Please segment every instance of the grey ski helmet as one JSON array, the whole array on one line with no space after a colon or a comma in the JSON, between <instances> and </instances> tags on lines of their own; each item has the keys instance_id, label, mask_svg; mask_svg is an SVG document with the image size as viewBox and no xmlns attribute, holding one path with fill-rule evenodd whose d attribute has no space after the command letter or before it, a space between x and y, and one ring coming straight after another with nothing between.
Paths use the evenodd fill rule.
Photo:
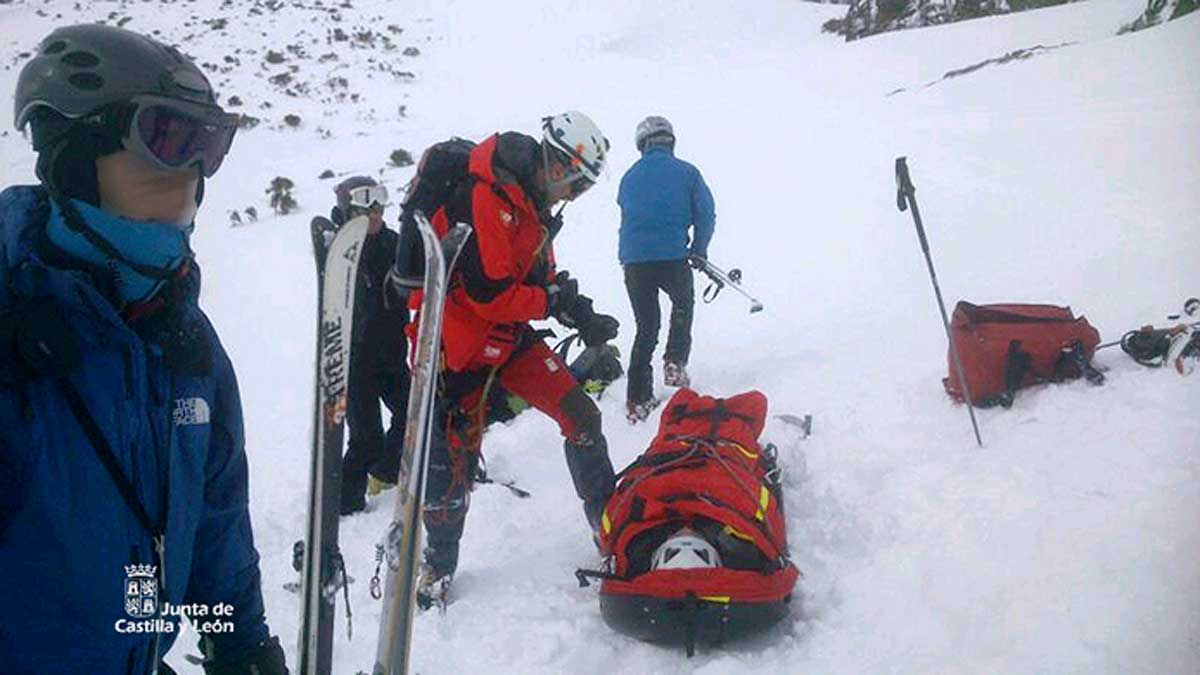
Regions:
<instances>
[{"instance_id":1,"label":"grey ski helmet","mask_svg":"<svg viewBox=\"0 0 1200 675\"><path fill-rule=\"evenodd\" d=\"M43 183L80 198L94 197L94 158L122 150L120 122L129 125L130 120L116 115L100 116L96 113L113 110L138 98L160 101L184 114L206 121L228 125L230 116L217 105L213 88L201 70L178 50L146 36L119 28L94 24L82 24L56 29L41 42L35 56L22 68L15 92L14 121L18 130L31 126L35 151L39 153L37 172Z\"/></svg>"},{"instance_id":2,"label":"grey ski helmet","mask_svg":"<svg viewBox=\"0 0 1200 675\"><path fill-rule=\"evenodd\" d=\"M657 116L648 116L637 125L635 132L635 145L639 152L644 152L647 146L659 144L667 145L673 148L675 141L675 137L672 125L665 117Z\"/></svg>"}]
</instances>

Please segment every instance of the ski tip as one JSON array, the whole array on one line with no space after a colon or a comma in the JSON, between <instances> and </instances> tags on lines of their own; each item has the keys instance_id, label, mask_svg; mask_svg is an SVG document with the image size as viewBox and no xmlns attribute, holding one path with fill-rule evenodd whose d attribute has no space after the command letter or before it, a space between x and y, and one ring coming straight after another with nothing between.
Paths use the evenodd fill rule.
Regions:
<instances>
[{"instance_id":1,"label":"ski tip","mask_svg":"<svg viewBox=\"0 0 1200 675\"><path fill-rule=\"evenodd\" d=\"M750 311L751 314L761 312L764 308L762 304L758 302L752 304Z\"/></svg>"}]
</instances>

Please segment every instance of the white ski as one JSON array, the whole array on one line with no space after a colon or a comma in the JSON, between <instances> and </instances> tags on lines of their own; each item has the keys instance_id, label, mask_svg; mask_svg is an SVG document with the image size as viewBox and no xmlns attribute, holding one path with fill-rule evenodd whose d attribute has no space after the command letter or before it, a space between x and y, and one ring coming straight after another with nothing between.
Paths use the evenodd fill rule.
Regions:
<instances>
[{"instance_id":1,"label":"white ski","mask_svg":"<svg viewBox=\"0 0 1200 675\"><path fill-rule=\"evenodd\" d=\"M368 227L368 218L364 216L349 221L336 230L326 251L324 245L326 229L320 219L314 220L312 235L318 274L318 323L312 453L311 457L308 524L305 539L302 584L302 611L299 641L300 672L306 675L329 674L332 661L332 641L336 593L346 577L338 545L338 525L343 436L346 410L354 300L358 265Z\"/></svg>"},{"instance_id":2,"label":"white ski","mask_svg":"<svg viewBox=\"0 0 1200 675\"><path fill-rule=\"evenodd\" d=\"M457 225L441 241L424 215L417 211L415 218L421 233L425 256L425 272L422 303L407 412L407 421L394 515L385 537L385 577L383 603L375 663L372 672L376 675L400 675L407 673L411 649L411 639L420 551L421 511L425 488L428 460L428 448L432 434L440 357L442 316L448 288L448 280L458 255L473 230L466 225Z\"/></svg>"}]
</instances>

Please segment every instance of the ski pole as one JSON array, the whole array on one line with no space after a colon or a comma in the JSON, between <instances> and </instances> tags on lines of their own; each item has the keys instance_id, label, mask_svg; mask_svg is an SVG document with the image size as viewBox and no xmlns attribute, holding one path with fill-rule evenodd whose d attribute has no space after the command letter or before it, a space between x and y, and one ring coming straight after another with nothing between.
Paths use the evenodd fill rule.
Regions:
<instances>
[{"instance_id":1,"label":"ski pole","mask_svg":"<svg viewBox=\"0 0 1200 675\"><path fill-rule=\"evenodd\" d=\"M707 303L712 302L720 291L727 286L744 296L751 304L750 313L755 313L763 310L763 304L741 287L741 270L735 268L727 272L714 265L705 258L699 258L701 271L713 282L702 294L702 299Z\"/></svg>"},{"instance_id":2,"label":"ski pole","mask_svg":"<svg viewBox=\"0 0 1200 675\"><path fill-rule=\"evenodd\" d=\"M951 331L950 324L934 268L928 243L915 197L915 188L911 180L906 162L906 157L897 157L895 161L895 175L897 186L897 208L902 212L911 207L912 216L927 265L943 322L958 380L962 389L977 443L982 448L983 446L974 411L971 395L961 362Z\"/></svg>"}]
</instances>

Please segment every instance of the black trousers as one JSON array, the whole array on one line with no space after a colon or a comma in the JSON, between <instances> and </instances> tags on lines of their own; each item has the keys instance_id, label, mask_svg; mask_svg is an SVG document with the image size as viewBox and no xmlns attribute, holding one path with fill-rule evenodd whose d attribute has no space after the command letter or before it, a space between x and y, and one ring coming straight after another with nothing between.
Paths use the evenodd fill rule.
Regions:
<instances>
[{"instance_id":1,"label":"black trousers","mask_svg":"<svg viewBox=\"0 0 1200 675\"><path fill-rule=\"evenodd\" d=\"M395 336L391 335L388 340L367 340L353 346L347 395L348 448L343 461L343 492L362 494L367 482L367 472L386 482L396 482L402 450L410 385L410 375L405 361L406 351L402 337L397 346ZM388 410L391 418L385 433L380 406L381 400Z\"/></svg>"},{"instance_id":2,"label":"black trousers","mask_svg":"<svg viewBox=\"0 0 1200 675\"><path fill-rule=\"evenodd\" d=\"M641 403L653 398L653 372L651 360L658 341L661 319L658 292L664 290L672 303L664 360L686 365L691 351L691 333L694 303L694 285L692 271L686 260L678 260L629 264L624 266L625 283L636 322L636 335L629 359L627 401Z\"/></svg>"}]
</instances>

